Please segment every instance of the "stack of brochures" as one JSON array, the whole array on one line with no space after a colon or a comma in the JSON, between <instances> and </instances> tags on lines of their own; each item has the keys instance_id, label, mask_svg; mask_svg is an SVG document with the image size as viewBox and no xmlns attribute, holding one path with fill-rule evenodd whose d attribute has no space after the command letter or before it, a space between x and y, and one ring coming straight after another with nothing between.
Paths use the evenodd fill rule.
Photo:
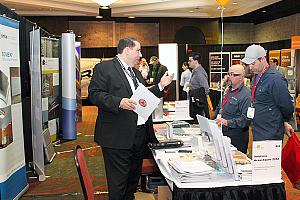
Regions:
<instances>
[{"instance_id":1,"label":"stack of brochures","mask_svg":"<svg viewBox=\"0 0 300 200\"><path fill-rule=\"evenodd\" d=\"M211 179L211 175L214 170L215 169L211 167L204 163L203 161L199 160L188 161L178 160L174 160L169 162L170 167L171 171L175 178L179 180L182 183L188 183L206 181L210 179Z\"/></svg>"},{"instance_id":2,"label":"stack of brochures","mask_svg":"<svg viewBox=\"0 0 300 200\"><path fill-rule=\"evenodd\" d=\"M238 176L241 182L242 181L251 181L252 179L252 164L247 164L243 165L239 164L241 165L237 165Z\"/></svg>"},{"instance_id":3,"label":"stack of brochures","mask_svg":"<svg viewBox=\"0 0 300 200\"><path fill-rule=\"evenodd\" d=\"M172 124L173 128L177 128L190 127L190 124L184 121L172 121L174 122L169 122Z\"/></svg>"}]
</instances>

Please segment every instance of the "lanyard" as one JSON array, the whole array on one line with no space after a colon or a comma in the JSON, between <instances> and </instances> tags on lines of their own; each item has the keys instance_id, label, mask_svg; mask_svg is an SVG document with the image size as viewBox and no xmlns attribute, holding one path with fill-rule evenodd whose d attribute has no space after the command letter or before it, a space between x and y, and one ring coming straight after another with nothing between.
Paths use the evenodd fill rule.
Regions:
<instances>
[{"instance_id":1,"label":"lanyard","mask_svg":"<svg viewBox=\"0 0 300 200\"><path fill-rule=\"evenodd\" d=\"M254 100L254 96L257 88L257 85L261 79L262 75L268 70L269 66L268 64L266 67L265 65L265 67L260 75L258 75L258 77L255 81L255 83L253 80L252 88L252 92L251 90L252 94L251 102L253 105Z\"/></svg>"},{"instance_id":2,"label":"lanyard","mask_svg":"<svg viewBox=\"0 0 300 200\"><path fill-rule=\"evenodd\" d=\"M222 105L222 109L223 111L224 107L228 101L228 99L229 99L233 97L240 89L237 89L232 93L231 94L229 97L230 98L226 98L228 97L228 95L230 88L228 87L226 92L223 98Z\"/></svg>"},{"instance_id":3,"label":"lanyard","mask_svg":"<svg viewBox=\"0 0 300 200\"><path fill-rule=\"evenodd\" d=\"M125 72L132 80L134 84L135 88L135 90L138 86L139 85L136 79L136 77L133 71L130 66L129 66L127 70L126 69L125 67L119 58L116 56L117 60L118 60L122 67L122 68Z\"/></svg>"}]
</instances>

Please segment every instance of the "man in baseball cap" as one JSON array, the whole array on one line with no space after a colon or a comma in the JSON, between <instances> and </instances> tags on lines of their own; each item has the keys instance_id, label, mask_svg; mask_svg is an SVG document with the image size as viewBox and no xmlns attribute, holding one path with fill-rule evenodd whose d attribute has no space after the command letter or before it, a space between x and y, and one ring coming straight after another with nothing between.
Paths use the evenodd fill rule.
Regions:
<instances>
[{"instance_id":1,"label":"man in baseball cap","mask_svg":"<svg viewBox=\"0 0 300 200\"><path fill-rule=\"evenodd\" d=\"M249 66L251 71L256 75L252 83L252 100L251 107L248 108L247 117L252 119L252 125L253 141L270 140L282 140L285 132L289 137L294 130L288 122L292 117L294 110L294 105L287 86L287 80L274 68L269 66L266 57L266 53L264 48L258 45L251 45L246 49L245 56L242 60L242 62Z\"/></svg>"},{"instance_id":2,"label":"man in baseball cap","mask_svg":"<svg viewBox=\"0 0 300 200\"><path fill-rule=\"evenodd\" d=\"M250 46L246 49L245 56L242 60L242 62L249 65L249 64L253 63L259 58L265 57L266 56L266 52L264 48L262 46L253 44L253 45Z\"/></svg>"},{"instance_id":3,"label":"man in baseball cap","mask_svg":"<svg viewBox=\"0 0 300 200\"><path fill-rule=\"evenodd\" d=\"M157 56L151 56L149 63L149 73L148 77L151 78L146 82L150 85L159 83L162 77L165 73L167 71L167 67L163 65L159 62L159 60Z\"/></svg>"},{"instance_id":4,"label":"man in baseball cap","mask_svg":"<svg viewBox=\"0 0 300 200\"><path fill-rule=\"evenodd\" d=\"M158 61L158 57L156 56L151 56L149 63L149 64L153 65L154 63L154 62Z\"/></svg>"}]
</instances>

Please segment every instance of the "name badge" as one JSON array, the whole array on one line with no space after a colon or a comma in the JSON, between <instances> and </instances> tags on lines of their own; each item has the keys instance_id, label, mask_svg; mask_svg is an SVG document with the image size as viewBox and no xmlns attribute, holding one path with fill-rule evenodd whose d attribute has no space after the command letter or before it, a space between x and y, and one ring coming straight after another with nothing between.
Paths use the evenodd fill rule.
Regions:
<instances>
[{"instance_id":1,"label":"name badge","mask_svg":"<svg viewBox=\"0 0 300 200\"><path fill-rule=\"evenodd\" d=\"M251 119L255 118L254 117L255 109L254 107L248 107L247 113L247 117Z\"/></svg>"}]
</instances>

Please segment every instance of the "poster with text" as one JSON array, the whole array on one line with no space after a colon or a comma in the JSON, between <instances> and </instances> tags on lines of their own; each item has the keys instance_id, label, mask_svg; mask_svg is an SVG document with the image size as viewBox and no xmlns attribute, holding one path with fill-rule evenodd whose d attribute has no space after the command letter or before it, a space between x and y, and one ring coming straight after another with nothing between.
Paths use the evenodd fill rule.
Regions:
<instances>
[{"instance_id":1,"label":"poster with text","mask_svg":"<svg viewBox=\"0 0 300 200\"><path fill-rule=\"evenodd\" d=\"M57 126L57 122L59 118L59 65L58 50L58 46L59 40L53 38L41 37L41 64L42 80L41 84L42 92L42 114L43 130L49 129L50 134L51 136L51 140L54 141L57 139L57 132L58 128ZM53 126L49 125L51 122Z\"/></svg>"},{"instance_id":2,"label":"poster with text","mask_svg":"<svg viewBox=\"0 0 300 200\"><path fill-rule=\"evenodd\" d=\"M0 16L0 52L1 50L0 59L0 199L6 200L17 199L28 187L26 174L23 132L22 110L21 97L20 66L19 43L19 22L2 16Z\"/></svg>"},{"instance_id":3,"label":"poster with text","mask_svg":"<svg viewBox=\"0 0 300 200\"><path fill-rule=\"evenodd\" d=\"M230 52L210 52L209 54L209 58L210 76L210 87L213 88L220 89L221 84L220 86L221 81L227 73L230 65L231 60L230 59Z\"/></svg>"}]
</instances>

